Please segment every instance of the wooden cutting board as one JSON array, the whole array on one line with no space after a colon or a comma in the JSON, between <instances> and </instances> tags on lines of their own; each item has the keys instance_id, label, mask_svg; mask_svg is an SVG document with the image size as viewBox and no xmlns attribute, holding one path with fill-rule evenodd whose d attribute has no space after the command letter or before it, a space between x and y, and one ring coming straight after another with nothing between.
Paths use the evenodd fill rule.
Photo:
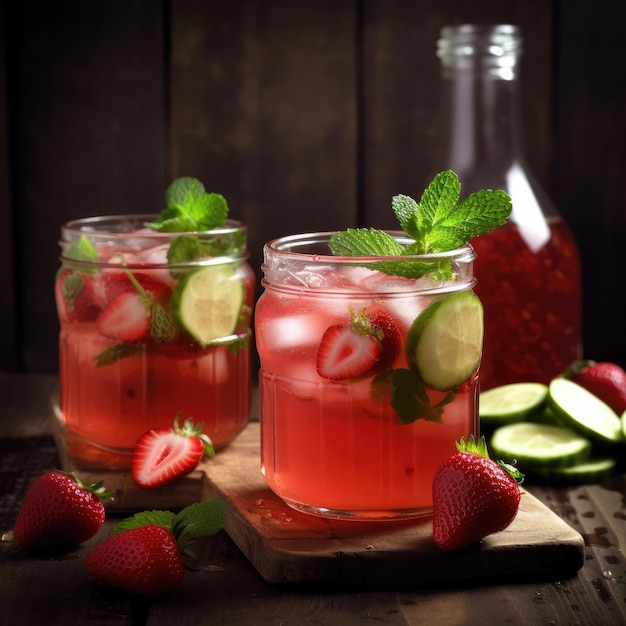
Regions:
<instances>
[{"instance_id":1,"label":"wooden cutting board","mask_svg":"<svg viewBox=\"0 0 626 626\"><path fill-rule=\"evenodd\" d=\"M422 585L455 581L526 580L555 580L572 575L583 566L584 542L582 537L529 492L524 492L517 517L506 531L488 537L478 545L453 553L441 552L432 542L432 524L430 520L368 523L322 519L292 510L270 491L260 471L259 440L259 422L252 422L232 445L201 465L207 478L204 488L206 498L218 497L226 501L230 507L224 529L269 584L314 584L358 588Z\"/></svg>"}]
</instances>

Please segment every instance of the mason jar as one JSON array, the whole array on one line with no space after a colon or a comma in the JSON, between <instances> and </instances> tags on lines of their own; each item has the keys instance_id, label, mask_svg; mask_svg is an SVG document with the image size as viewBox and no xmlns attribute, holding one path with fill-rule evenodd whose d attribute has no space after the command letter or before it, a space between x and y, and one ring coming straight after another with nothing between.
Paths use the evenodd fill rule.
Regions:
<instances>
[{"instance_id":1,"label":"mason jar","mask_svg":"<svg viewBox=\"0 0 626 626\"><path fill-rule=\"evenodd\" d=\"M261 367L260 382L261 471L272 491L294 509L321 516L356 519L387 519L426 516L432 512L431 482L438 466L456 451L456 440L478 434L478 367L481 355L483 328L482 306L472 290L474 252L470 245L449 252L420 256L392 257L332 257L328 243L331 232L290 235L265 244L262 282L264 290L255 308L255 334ZM419 277L403 277L403 267L421 268ZM404 233L389 232L399 243L409 243Z\"/></svg>"},{"instance_id":2,"label":"mason jar","mask_svg":"<svg viewBox=\"0 0 626 626\"><path fill-rule=\"evenodd\" d=\"M251 400L250 358L251 321L254 293L254 274L247 262L246 227L240 222L228 219L224 227L208 231L184 233L158 232L145 227L156 215L118 215L80 219L64 224L61 229L61 265L56 275L55 290L60 329L59 344L59 399L56 414L63 450L73 467L94 470L130 469L133 449L140 435L153 428L172 428L175 417L203 424L203 432L210 437L216 450L231 442L248 423ZM192 261L179 261L171 252L174 243L198 252Z\"/></svg>"}]
</instances>

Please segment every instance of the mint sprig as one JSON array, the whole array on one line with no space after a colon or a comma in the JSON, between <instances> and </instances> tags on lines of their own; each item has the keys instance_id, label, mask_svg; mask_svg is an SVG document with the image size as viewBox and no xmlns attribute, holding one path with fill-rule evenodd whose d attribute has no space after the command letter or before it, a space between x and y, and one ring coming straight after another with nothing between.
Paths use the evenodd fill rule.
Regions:
<instances>
[{"instance_id":1,"label":"mint sprig","mask_svg":"<svg viewBox=\"0 0 626 626\"><path fill-rule=\"evenodd\" d=\"M212 499L189 505L177 513L166 510L160 510L142 511L120 521L113 530L115 534L138 527L152 524L161 526L168 530L176 539L184 561L187 567L192 567L195 555L191 549L196 539L213 535L221 530L225 522L227 511L227 504L221 499Z\"/></svg>"},{"instance_id":2,"label":"mint sprig","mask_svg":"<svg viewBox=\"0 0 626 626\"><path fill-rule=\"evenodd\" d=\"M507 221L512 209L511 198L502 190L482 190L472 193L459 204L461 187L458 176L450 170L438 173L424 191L419 203L409 196L397 195L392 198L392 208L402 229L411 241L403 245L386 232L373 228L346 229L331 236L329 243L332 254L339 256L373 256L398 257L429 254L451 251L466 244L474 237L490 232ZM418 278L438 268L443 269L441 262L407 260L402 258L392 261L381 261L367 266L389 274Z\"/></svg>"},{"instance_id":3,"label":"mint sprig","mask_svg":"<svg viewBox=\"0 0 626 626\"><path fill-rule=\"evenodd\" d=\"M207 193L202 182L192 177L182 177L173 181L166 191L166 207L155 221L146 223L146 226L160 232L178 232L201 231L209 230L223 226L228 214L228 205L223 195L216 193Z\"/></svg>"},{"instance_id":4,"label":"mint sprig","mask_svg":"<svg viewBox=\"0 0 626 626\"><path fill-rule=\"evenodd\" d=\"M387 257L380 260L364 260L363 266L391 275L414 279L429 275L437 279L446 279L452 276L452 261L447 256L431 258L407 258L452 251L468 243L473 238L487 233L507 222L512 209L511 198L502 190L481 190L473 193L459 203L461 187L457 174L449 170L438 173L425 189L419 202L406 195L397 195L392 198L392 208L407 240L401 242L389 233L373 228L346 229L331 236L329 246L333 255L352 257ZM409 424L418 419L442 423L445 406L454 400L458 389L451 389L437 403L432 403L425 384L416 371L401 368L387 370L377 375L370 384L370 394L380 397L389 393L391 405L402 424Z\"/></svg>"}]
</instances>

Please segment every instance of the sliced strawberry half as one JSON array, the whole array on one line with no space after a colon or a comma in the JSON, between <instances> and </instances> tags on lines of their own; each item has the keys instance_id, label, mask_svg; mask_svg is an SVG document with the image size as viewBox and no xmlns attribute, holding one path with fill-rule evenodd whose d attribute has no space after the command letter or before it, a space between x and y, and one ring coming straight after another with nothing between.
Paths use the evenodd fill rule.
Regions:
<instances>
[{"instance_id":1,"label":"sliced strawberry half","mask_svg":"<svg viewBox=\"0 0 626 626\"><path fill-rule=\"evenodd\" d=\"M126 342L138 341L148 335L150 330L150 308L146 303L145 298L136 292L123 293L115 298L104 310L98 318L98 331L104 336Z\"/></svg>"},{"instance_id":2,"label":"sliced strawberry half","mask_svg":"<svg viewBox=\"0 0 626 626\"><path fill-rule=\"evenodd\" d=\"M365 313L362 311L358 314L352 313L351 323L334 325L326 329L319 346L317 357L317 373L324 378L334 381L344 380L361 377L373 370L382 353L382 344L378 337L381 333L378 329L374 328Z\"/></svg>"},{"instance_id":3,"label":"sliced strawberry half","mask_svg":"<svg viewBox=\"0 0 626 626\"><path fill-rule=\"evenodd\" d=\"M212 442L207 435L202 433L202 423L194 426L192 421L188 419L184 422L183 426L179 426L180 412L175 418L173 428L152 429L140 437L134 449L131 468L132 477L138 486L149 489L158 487L171 482L192 472L198 465L204 456L213 457L214 453Z\"/></svg>"},{"instance_id":4,"label":"sliced strawberry half","mask_svg":"<svg viewBox=\"0 0 626 626\"><path fill-rule=\"evenodd\" d=\"M107 268L100 273L99 280L99 288L103 298L106 302L110 302L123 293L134 292L138 292L137 283L142 290L148 293L158 302L165 302L169 300L172 292L169 286L153 278L150 273L133 271L132 276L137 284L131 280L131 272L127 269L115 269Z\"/></svg>"}]
</instances>

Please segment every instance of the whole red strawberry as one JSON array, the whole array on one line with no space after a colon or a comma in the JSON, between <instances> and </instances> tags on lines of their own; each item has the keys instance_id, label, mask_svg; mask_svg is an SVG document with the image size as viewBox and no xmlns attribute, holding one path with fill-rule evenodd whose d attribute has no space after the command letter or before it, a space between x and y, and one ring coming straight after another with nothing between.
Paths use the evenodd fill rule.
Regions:
<instances>
[{"instance_id":1,"label":"whole red strawberry","mask_svg":"<svg viewBox=\"0 0 626 626\"><path fill-rule=\"evenodd\" d=\"M616 363L606 362L582 361L572 365L570 369L572 380L589 391L607 404L620 416L626 411L626 371Z\"/></svg>"},{"instance_id":2,"label":"whole red strawberry","mask_svg":"<svg viewBox=\"0 0 626 626\"><path fill-rule=\"evenodd\" d=\"M432 488L433 498L433 536L435 544L442 550L456 550L475 543L489 535L503 530L510 525L517 513L521 495L518 482L524 478L515 468L489 460L484 436L477 443L471 435L466 444L462 439L457 444L458 452L442 463L435 475Z\"/></svg>"},{"instance_id":3,"label":"whole red strawberry","mask_svg":"<svg viewBox=\"0 0 626 626\"><path fill-rule=\"evenodd\" d=\"M185 567L176 539L169 531L161 526L152 524L126 530L114 535L97 546L87 555L85 562L86 569L96 580L131 593L152 597L167 594L177 589L184 577Z\"/></svg>"},{"instance_id":4,"label":"whole red strawberry","mask_svg":"<svg viewBox=\"0 0 626 626\"><path fill-rule=\"evenodd\" d=\"M226 504L217 498L190 505L175 514L169 511L144 511L122 521L116 527L115 534L92 549L85 559L86 570L97 581L134 594L149 597L156 597L174 592L183 580L185 569L193 558L191 548L198 537L204 537L217 533L223 526L226 515Z\"/></svg>"},{"instance_id":5,"label":"whole red strawberry","mask_svg":"<svg viewBox=\"0 0 626 626\"><path fill-rule=\"evenodd\" d=\"M30 550L50 548L81 543L95 535L104 522L105 514L103 503L111 498L112 492L105 490L101 482L90 485L84 484L72 474L57 471L44 474L34 482L26 493L13 530L14 539L23 549Z\"/></svg>"}]
</instances>

